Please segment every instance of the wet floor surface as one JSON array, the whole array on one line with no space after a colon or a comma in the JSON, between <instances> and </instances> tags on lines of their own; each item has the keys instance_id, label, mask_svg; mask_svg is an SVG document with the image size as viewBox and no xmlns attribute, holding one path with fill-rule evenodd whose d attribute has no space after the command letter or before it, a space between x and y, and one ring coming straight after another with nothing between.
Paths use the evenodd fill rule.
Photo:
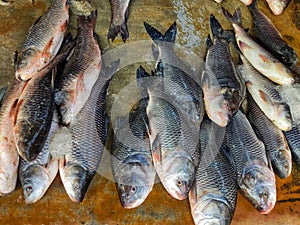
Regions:
<instances>
[{"instance_id":1,"label":"wet floor surface","mask_svg":"<svg viewBox=\"0 0 300 225\"><path fill-rule=\"evenodd\" d=\"M188 202L175 200L166 192L160 183L155 184L154 188L144 203L138 208L129 210L123 209L119 201L115 185L111 178L109 151L106 151L99 170L92 182L83 203L74 203L68 198L58 175L43 199L32 205L26 205L23 200L21 188L19 182L15 191L9 195L0 197L0 224L120 224L193 224ZM209 14L213 12L225 28L230 28L230 24L224 18L221 11L221 5L211 0L203 0L200 5L197 0L155 0L151 1L141 0L132 0L130 6L130 16L128 22L128 27L130 34L127 44L131 44L143 40L150 40L143 26L143 21L147 22L163 32L176 20L178 27L178 37L176 42L182 46L188 54L186 58L189 62L189 55L202 57L205 53L205 39L208 33L209 26L208 22ZM15 50L19 49L30 26L49 6L50 1L36 1L32 4L31 0L19 0L14 2L9 6L0 6L0 86L9 83L14 80L13 61L13 54ZM278 201L273 211L267 215L262 215L258 212L239 194L238 201L232 224L270 224L274 225L287 224L300 224L300 169L294 165L291 176L284 180L277 179ZM284 37L295 49L300 57L300 0L294 0L281 16L275 16L271 14L264 1L259 1L260 9L269 16ZM124 44L119 36L114 43L108 43L106 37L111 14L109 0L92 0L92 6L98 9L98 17L96 31L100 38L100 45L104 54ZM122 89L135 79L135 71L141 63L150 69L153 64L150 57L148 62L139 62L125 67L116 74L109 88L108 105L109 110L114 104L114 98L128 99L128 96L119 94ZM232 12L236 7L241 6L244 20L242 24L246 27L251 27L250 14L245 6L237 0L225 0L222 5ZM76 27L76 17L72 14L69 28L75 35ZM131 56L135 54L131 53L119 51L120 57L126 55ZM197 57L192 57L189 63L193 64ZM126 109L119 108L121 113Z\"/></svg>"}]
</instances>

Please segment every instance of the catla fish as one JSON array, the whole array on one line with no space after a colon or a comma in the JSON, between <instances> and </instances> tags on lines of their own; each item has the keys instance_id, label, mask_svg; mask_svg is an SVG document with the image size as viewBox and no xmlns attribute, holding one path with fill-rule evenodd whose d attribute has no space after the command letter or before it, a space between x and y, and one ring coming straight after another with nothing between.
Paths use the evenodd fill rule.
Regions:
<instances>
[{"instance_id":1,"label":"catla fish","mask_svg":"<svg viewBox=\"0 0 300 225\"><path fill-rule=\"evenodd\" d=\"M292 161L291 152L285 137L282 131L269 120L261 110L250 95L248 95L248 111L247 116L256 133L261 141L265 144L266 152L271 161L274 172L281 178L286 178L290 175L292 168Z\"/></svg>"},{"instance_id":2,"label":"catla fish","mask_svg":"<svg viewBox=\"0 0 300 225\"><path fill-rule=\"evenodd\" d=\"M94 86L90 96L81 111L77 115L77 117L74 123L70 124L67 129L70 134L71 140L69 140L71 148L66 151L65 155L60 157L59 162L59 171L62 182L67 193L71 200L75 202L79 202L83 201L84 197L93 178L99 166L105 143L108 130L108 119L105 110L106 91L108 87L111 78L102 77L100 76ZM103 73L113 74L103 68Z\"/></svg>"},{"instance_id":3,"label":"catla fish","mask_svg":"<svg viewBox=\"0 0 300 225\"><path fill-rule=\"evenodd\" d=\"M292 129L290 131L284 132L284 134L285 136L291 151L292 155L293 162L296 163L297 166L300 166L300 127L297 125L293 125Z\"/></svg>"},{"instance_id":4,"label":"catla fish","mask_svg":"<svg viewBox=\"0 0 300 225\"><path fill-rule=\"evenodd\" d=\"M18 169L19 161L19 156L17 150L16 145L13 134L13 127L15 118L16 108L16 104L20 95L21 95L23 89L26 84L26 82L15 81L13 85L7 93L0 110L0 194L4 194L12 192L16 186Z\"/></svg>"},{"instance_id":5,"label":"catla fish","mask_svg":"<svg viewBox=\"0 0 300 225\"><path fill-rule=\"evenodd\" d=\"M13 129L13 132L19 155L26 161L33 161L38 155L41 151L47 136L50 126L52 118L54 108L53 93L53 71L51 70L45 74L41 73L34 78L28 81L24 88L16 106L16 112L15 116L16 118Z\"/></svg>"},{"instance_id":6,"label":"catla fish","mask_svg":"<svg viewBox=\"0 0 300 225\"><path fill-rule=\"evenodd\" d=\"M272 22L264 13L259 10L257 4L257 0L254 0L248 7L252 15L253 21L253 30L255 35L267 50L276 57L284 64L288 66L294 65L298 60L297 54L293 48L285 41L283 39L281 35Z\"/></svg>"},{"instance_id":7,"label":"catla fish","mask_svg":"<svg viewBox=\"0 0 300 225\"><path fill-rule=\"evenodd\" d=\"M267 1L269 7L275 16L276 15L280 15L288 5L289 4L291 0L266 0L266 3Z\"/></svg>"},{"instance_id":8,"label":"catla fish","mask_svg":"<svg viewBox=\"0 0 300 225\"><path fill-rule=\"evenodd\" d=\"M229 225L232 219L235 209L237 198L237 193L236 172L228 159L223 152L225 147L222 143L226 129L218 126L208 119L204 119L201 125L200 135L201 151L201 160L196 175L196 179L189 194L189 200L192 214L195 224L223 224Z\"/></svg>"},{"instance_id":9,"label":"catla fish","mask_svg":"<svg viewBox=\"0 0 300 225\"><path fill-rule=\"evenodd\" d=\"M124 208L134 208L143 203L153 188L156 172L152 160L150 148L150 142L148 136L146 108L147 104L147 99L143 97L130 112L127 120L127 116L118 118L114 127L114 134L112 142L112 168L113 174L117 187L119 196L121 203ZM146 77L146 72L141 66L137 71L137 84L139 79Z\"/></svg>"},{"instance_id":10,"label":"catla fish","mask_svg":"<svg viewBox=\"0 0 300 225\"><path fill-rule=\"evenodd\" d=\"M26 204L31 204L36 202L43 197L46 192L56 176L58 172L58 160L52 160L49 150L49 146L51 139L52 135L58 128L58 121L57 114L58 113L54 112L53 118L49 132L46 140L42 150L34 161L28 163L26 160L20 159L19 173L19 177L22 185L23 190L23 194L25 199Z\"/></svg>"},{"instance_id":11,"label":"catla fish","mask_svg":"<svg viewBox=\"0 0 300 225\"><path fill-rule=\"evenodd\" d=\"M211 13L210 18L210 27L212 31L214 40L212 43L209 37L207 41L209 46L206 58L205 67L202 77L202 88L204 95L204 100L206 112L210 119L220 126L223 127L227 125L231 117L238 109L245 95L245 88L242 83L237 71L232 57L230 53L229 46L230 35L224 31L215 17Z\"/></svg>"},{"instance_id":12,"label":"catla fish","mask_svg":"<svg viewBox=\"0 0 300 225\"><path fill-rule=\"evenodd\" d=\"M78 16L77 23L78 24L77 28L78 32L75 46L71 56L66 65L63 72L58 79L55 89L55 102L59 107L59 111L62 118L62 123L67 125L73 122L74 119L86 102L91 93L91 91L99 75L101 67L101 51L94 31L98 12L94 11L88 16Z\"/></svg>"},{"instance_id":13,"label":"catla fish","mask_svg":"<svg viewBox=\"0 0 300 225\"><path fill-rule=\"evenodd\" d=\"M124 42L128 39L129 35L128 29L127 26L127 20L129 15L128 8L130 1L131 0L110 0L111 9L112 17L111 16L111 21L107 37L108 41L110 39L113 41L120 32L121 37Z\"/></svg>"},{"instance_id":14,"label":"catla fish","mask_svg":"<svg viewBox=\"0 0 300 225\"><path fill-rule=\"evenodd\" d=\"M231 22L234 29L237 44L240 50L245 57L252 65L256 69L265 76L274 82L282 85L289 84L294 84L295 80L294 74L287 68L277 59L270 53L251 38L246 32L241 25L241 21L242 17L240 8L238 8L232 16L227 10L222 7L223 12L227 20Z\"/></svg>"},{"instance_id":15,"label":"catla fish","mask_svg":"<svg viewBox=\"0 0 300 225\"><path fill-rule=\"evenodd\" d=\"M69 18L69 0L54 0L50 6L45 14L43 15L33 24L28 33L23 44L21 51L16 57L15 62L15 75L18 80L26 80L30 79L35 76L37 72L50 63L57 53L62 43L64 35L66 31Z\"/></svg>"},{"instance_id":16,"label":"catla fish","mask_svg":"<svg viewBox=\"0 0 300 225\"><path fill-rule=\"evenodd\" d=\"M252 66L246 59L243 55L240 55L243 63L239 68L242 76L246 84L247 89L253 98L260 108L264 113L276 126L282 130L286 131L291 129L292 125L292 118L289 105L284 101L278 89L278 85L275 84L268 79L263 76L256 70Z\"/></svg>"},{"instance_id":17,"label":"catla fish","mask_svg":"<svg viewBox=\"0 0 300 225\"><path fill-rule=\"evenodd\" d=\"M201 89L196 81L198 77L192 77L192 72L187 69L185 64L176 55L174 51L174 44L177 31L176 22L171 25L164 35L147 23L143 23L147 32L154 42L153 51L155 57L158 63L153 77L153 81L148 84L144 83L143 85L147 90L149 97L149 102L146 110L149 121L150 133L150 140L153 162L162 183L170 195L177 199L181 200L186 198L194 180L196 171L199 161L199 135L200 125L204 115L204 107Z\"/></svg>"},{"instance_id":18,"label":"catla fish","mask_svg":"<svg viewBox=\"0 0 300 225\"><path fill-rule=\"evenodd\" d=\"M271 169L267 158L264 144L258 139L245 115L239 110L233 117L226 130L226 145L228 148L229 152L232 157L237 174L237 181L241 192L256 209L263 214L267 214L274 208L276 201L276 192L275 175Z\"/></svg>"}]
</instances>

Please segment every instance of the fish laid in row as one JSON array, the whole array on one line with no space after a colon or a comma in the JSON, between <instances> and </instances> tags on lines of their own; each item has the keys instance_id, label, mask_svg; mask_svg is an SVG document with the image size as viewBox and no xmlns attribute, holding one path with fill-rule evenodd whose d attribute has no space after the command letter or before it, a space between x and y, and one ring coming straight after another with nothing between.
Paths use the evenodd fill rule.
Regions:
<instances>
[{"instance_id":1,"label":"fish laid in row","mask_svg":"<svg viewBox=\"0 0 300 225\"><path fill-rule=\"evenodd\" d=\"M297 55L295 51L287 42L283 40L282 36L274 25L268 17L262 12L258 9L257 2L259 0L253 0L252 4L248 6L248 8L252 15L253 21L253 31L255 35L262 44L266 49L283 63L287 66L291 66L297 63L298 59Z\"/></svg>"},{"instance_id":2,"label":"fish laid in row","mask_svg":"<svg viewBox=\"0 0 300 225\"><path fill-rule=\"evenodd\" d=\"M62 74L60 74L56 84L54 96L55 102L59 107L59 114L61 117L61 123L67 125L73 122L79 112L86 102L91 93L92 88L99 76L101 65L101 51L94 31L97 18L97 12L93 11L90 16L78 16L77 24L77 35L75 47L66 65Z\"/></svg>"},{"instance_id":3,"label":"fish laid in row","mask_svg":"<svg viewBox=\"0 0 300 225\"><path fill-rule=\"evenodd\" d=\"M205 110L210 119L222 127L226 126L230 119L239 108L242 101L243 101L245 94L245 88L240 78L229 49L229 41L232 40L232 33L229 33L223 30L221 26L215 17L211 14L210 19L210 26L213 36L213 44L208 37L208 49L205 62L205 68L202 77L202 88L204 95Z\"/></svg>"},{"instance_id":4,"label":"fish laid in row","mask_svg":"<svg viewBox=\"0 0 300 225\"><path fill-rule=\"evenodd\" d=\"M225 150L226 146L222 144L225 134L225 128L222 128L215 124L210 119L204 119L201 125L200 135L201 151L201 160L196 174L196 178L192 188L191 189L189 195L189 200L192 214L195 224L230 224L234 213L237 199L237 190L236 173L228 158L225 155Z\"/></svg>"},{"instance_id":5,"label":"fish laid in row","mask_svg":"<svg viewBox=\"0 0 300 225\"><path fill-rule=\"evenodd\" d=\"M265 146L266 152L271 161L274 172L281 178L286 178L290 175L292 168L292 161L291 152L289 148L288 144L282 131L277 127L267 118L253 99L249 94L248 97L248 111L247 116L254 130L259 138L263 142Z\"/></svg>"},{"instance_id":6,"label":"fish laid in row","mask_svg":"<svg viewBox=\"0 0 300 225\"><path fill-rule=\"evenodd\" d=\"M179 60L174 51L174 46L177 30L175 23L168 29L164 35L148 24L144 23L146 29L148 33L154 41L154 53L157 58L158 63L151 83L142 84L147 89L149 100L146 111L149 122L150 135L149 135L153 160L156 171L163 185L170 195L177 199L181 200L187 198L190 189L194 181L195 177L196 169L199 163L199 135L200 125L204 115L203 101L200 87L193 78L189 75L188 70L184 70L184 63Z\"/></svg>"},{"instance_id":7,"label":"fish laid in row","mask_svg":"<svg viewBox=\"0 0 300 225\"><path fill-rule=\"evenodd\" d=\"M57 53L63 41L64 35L67 29L68 22L69 18L69 0L54 0L48 9L32 26L29 30L22 47L20 53L16 53L15 66L15 73L16 79L21 80L27 80L32 78L43 68L50 63Z\"/></svg>"},{"instance_id":8,"label":"fish laid in row","mask_svg":"<svg viewBox=\"0 0 300 225\"><path fill-rule=\"evenodd\" d=\"M128 116L118 117L114 126L114 134L112 142L112 169L118 192L121 203L124 208L133 208L138 206L143 203L153 188L156 174L152 159L148 134L148 119L146 114L147 98L142 98L134 107L130 112ZM140 79L144 79L147 75L144 69L141 66L137 71L137 85Z\"/></svg>"},{"instance_id":9,"label":"fish laid in row","mask_svg":"<svg viewBox=\"0 0 300 225\"><path fill-rule=\"evenodd\" d=\"M239 110L234 116L226 129L226 145L228 148L229 152L232 157L234 166L237 173L237 182L241 192L246 199L260 212L263 214L267 214L274 208L276 201L276 189L275 176L267 157L264 144L258 139L249 122L245 115Z\"/></svg>"},{"instance_id":10,"label":"fish laid in row","mask_svg":"<svg viewBox=\"0 0 300 225\"><path fill-rule=\"evenodd\" d=\"M223 12L227 20L231 22L234 30L237 44L240 50L245 57L252 65L258 71L269 79L276 83L283 85L289 85L295 83L296 78L294 73L293 73L282 63L274 56L270 53L264 48L256 42L248 35L244 29L241 24L242 17L240 7L235 11L233 15L230 14L228 10L227 10L222 7Z\"/></svg>"},{"instance_id":11,"label":"fish laid in row","mask_svg":"<svg viewBox=\"0 0 300 225\"><path fill-rule=\"evenodd\" d=\"M49 149L50 142L53 134L59 129L58 124L58 119L56 111L54 111L53 119L52 120L50 129L46 140L42 150L34 161L28 162L21 158L20 161L19 172L19 176L22 186L23 190L23 194L25 199L26 204L31 204L36 202L43 197L46 192L56 176L58 172L58 159L52 159Z\"/></svg>"}]
</instances>

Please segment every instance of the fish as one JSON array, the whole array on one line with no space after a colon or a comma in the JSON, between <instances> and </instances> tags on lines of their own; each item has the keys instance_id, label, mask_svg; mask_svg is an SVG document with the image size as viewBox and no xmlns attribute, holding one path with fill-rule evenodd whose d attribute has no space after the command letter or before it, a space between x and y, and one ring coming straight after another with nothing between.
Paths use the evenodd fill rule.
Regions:
<instances>
[{"instance_id":1,"label":"fish","mask_svg":"<svg viewBox=\"0 0 300 225\"><path fill-rule=\"evenodd\" d=\"M232 16L229 11L222 7L223 13L228 21L232 23L232 26L234 30L237 44L240 50L245 57L251 64L258 71L269 79L278 84L285 85L289 85L295 83L296 79L295 74L291 71L282 63L274 56L250 37L242 27L241 22L242 17L240 8L237 9Z\"/></svg>"},{"instance_id":2,"label":"fish","mask_svg":"<svg viewBox=\"0 0 300 225\"><path fill-rule=\"evenodd\" d=\"M52 118L54 108L53 93L53 87L52 82L53 70L45 74L41 74L28 82L19 98L16 106L15 121L13 129L14 138L16 143L19 155L26 161L33 161L38 155L42 149L46 139L50 126Z\"/></svg>"},{"instance_id":3,"label":"fish","mask_svg":"<svg viewBox=\"0 0 300 225\"><path fill-rule=\"evenodd\" d=\"M293 125L292 129L289 131L283 132L285 136L291 151L292 157L293 162L298 166L300 166L300 127L297 125Z\"/></svg>"},{"instance_id":4,"label":"fish","mask_svg":"<svg viewBox=\"0 0 300 225\"><path fill-rule=\"evenodd\" d=\"M22 90L26 84L26 82L15 81L12 86L8 91L2 105L0 109L0 194L7 194L11 192L15 189L17 181L19 160L19 156L17 150L16 145L13 134L14 117L16 112L16 106L18 99L22 92Z\"/></svg>"},{"instance_id":5,"label":"fish","mask_svg":"<svg viewBox=\"0 0 300 225\"><path fill-rule=\"evenodd\" d=\"M256 70L252 66L243 55L239 55L243 63L239 68L242 76L244 80L248 91L260 108L264 113L276 126L282 130L287 131L292 128L292 122L293 122L291 113L289 105L282 97L282 95L278 89L278 86L262 75Z\"/></svg>"},{"instance_id":6,"label":"fish","mask_svg":"<svg viewBox=\"0 0 300 225\"><path fill-rule=\"evenodd\" d=\"M291 173L292 167L292 159L291 152L289 148L288 143L282 131L268 119L250 95L248 95L248 105L249 109L247 114L247 118L248 118L251 124L259 139L263 142L265 146L266 152L272 164L272 168L279 178L283 179L288 177Z\"/></svg>"},{"instance_id":7,"label":"fish","mask_svg":"<svg viewBox=\"0 0 300 225\"><path fill-rule=\"evenodd\" d=\"M289 67L297 63L298 61L298 57L294 49L285 41L280 33L269 18L261 11L258 8L257 4L257 0L255 0L247 7L252 15L253 21L253 31L255 36L262 44L265 48L285 65Z\"/></svg>"},{"instance_id":8,"label":"fish","mask_svg":"<svg viewBox=\"0 0 300 225\"><path fill-rule=\"evenodd\" d=\"M220 126L223 127L227 125L230 119L238 109L245 96L245 86L242 82L237 70L229 49L229 44L230 38L226 32L222 28L217 19L211 13L210 18L210 27L214 37L213 44L209 36L207 42L209 47L207 52L204 71L202 74L202 88L204 95L205 110L210 119Z\"/></svg>"},{"instance_id":9,"label":"fish","mask_svg":"<svg viewBox=\"0 0 300 225\"><path fill-rule=\"evenodd\" d=\"M246 5L250 5L251 4L253 0L239 0L242 2Z\"/></svg>"},{"instance_id":10,"label":"fish","mask_svg":"<svg viewBox=\"0 0 300 225\"><path fill-rule=\"evenodd\" d=\"M7 92L8 85L4 85L4 86L0 88L0 108L1 108L3 101Z\"/></svg>"},{"instance_id":11,"label":"fish","mask_svg":"<svg viewBox=\"0 0 300 225\"><path fill-rule=\"evenodd\" d=\"M292 0L266 0L267 3L269 7L274 15L280 15L288 5L291 1Z\"/></svg>"},{"instance_id":12,"label":"fish","mask_svg":"<svg viewBox=\"0 0 300 225\"><path fill-rule=\"evenodd\" d=\"M69 143L64 146L72 146L63 153L66 153L59 158L59 173L64 187L70 199L75 202L81 202L83 201L90 184L98 169L101 160L106 139L107 138L109 121L106 114L105 101L108 87L112 78L110 75L116 72L117 63L113 63L110 71L105 68L111 68L108 66L102 67L99 78L97 80L86 103L78 114L75 123L70 124L70 126L61 126L70 134L65 136L70 138L70 140L65 140Z\"/></svg>"},{"instance_id":13,"label":"fish","mask_svg":"<svg viewBox=\"0 0 300 225\"><path fill-rule=\"evenodd\" d=\"M202 121L200 133L201 153L201 160L196 175L196 179L189 193L189 199L191 211L195 224L225 224L229 225L232 219L235 210L237 198L237 193L238 189L236 179L237 179L235 170L230 161L226 156L224 148L227 147L222 143L225 135L225 128L220 127L207 118Z\"/></svg>"},{"instance_id":14,"label":"fish","mask_svg":"<svg viewBox=\"0 0 300 225\"><path fill-rule=\"evenodd\" d=\"M200 86L197 82L197 76L190 71L187 66L181 59L177 57L174 51L174 44L176 37L177 27L175 22L168 28L164 35L155 28L144 21L145 29L153 41L153 54L157 62L156 67L149 82L142 82L141 86L147 90L149 100L146 111L149 122L150 135L149 136L153 162L157 173L164 187L171 196L179 200L187 199L189 191L194 181L196 169L199 163L199 133L200 127L204 114L204 108L203 97Z\"/></svg>"},{"instance_id":15,"label":"fish","mask_svg":"<svg viewBox=\"0 0 300 225\"><path fill-rule=\"evenodd\" d=\"M58 112L54 111L53 117L48 135L42 150L34 161L28 162L21 158L19 168L19 177L22 186L24 198L26 204L32 204L36 202L42 198L45 194L51 184L56 176L58 172L58 160L51 158L51 154L49 150L49 146L52 136L58 128L58 122L57 113Z\"/></svg>"},{"instance_id":16,"label":"fish","mask_svg":"<svg viewBox=\"0 0 300 225\"><path fill-rule=\"evenodd\" d=\"M59 49L63 41L64 35L67 29L69 18L69 0L54 0L45 13L32 25L27 34L20 52L16 52L15 59L15 76L17 80L28 80L34 77L39 71L50 63L58 52Z\"/></svg>"},{"instance_id":17,"label":"fish","mask_svg":"<svg viewBox=\"0 0 300 225\"><path fill-rule=\"evenodd\" d=\"M54 92L55 103L59 108L59 115L61 118L61 124L68 125L73 122L79 112L86 102L91 93L92 88L99 76L101 68L101 52L96 35L95 31L94 31L97 18L97 11L93 11L90 16L78 16L77 22L77 35L75 47L62 73L57 80Z\"/></svg>"},{"instance_id":18,"label":"fish","mask_svg":"<svg viewBox=\"0 0 300 225\"><path fill-rule=\"evenodd\" d=\"M226 128L226 144L229 153L232 157L237 175L237 183L243 196L262 214L267 214L271 212L275 205L276 201L276 186L274 173L271 169L269 161L267 157L264 144L258 139L247 118L240 110L234 116Z\"/></svg>"},{"instance_id":19,"label":"fish","mask_svg":"<svg viewBox=\"0 0 300 225\"><path fill-rule=\"evenodd\" d=\"M147 100L146 98L141 98L131 110L127 116L118 117L114 126L114 134L112 140L112 169L118 192L121 203L124 208L135 208L142 204L152 190L156 174L155 169L153 165L148 134L148 124L146 112ZM139 67L137 71L137 83L139 82L138 79L142 79L147 76L143 67Z\"/></svg>"},{"instance_id":20,"label":"fish","mask_svg":"<svg viewBox=\"0 0 300 225\"><path fill-rule=\"evenodd\" d=\"M128 8L130 1L131 0L110 0L111 9L111 13L112 13L110 26L108 32L107 39L110 40L114 41L117 35L120 34L124 43L126 42L126 41L129 37L129 32L127 26L127 22L129 14Z\"/></svg>"}]
</instances>

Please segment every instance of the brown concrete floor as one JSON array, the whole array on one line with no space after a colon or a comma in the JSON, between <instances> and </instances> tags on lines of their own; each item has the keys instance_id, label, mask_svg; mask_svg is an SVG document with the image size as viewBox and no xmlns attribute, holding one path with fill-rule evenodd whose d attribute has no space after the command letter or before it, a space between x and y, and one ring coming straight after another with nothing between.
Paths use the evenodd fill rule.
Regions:
<instances>
[{"instance_id":1,"label":"brown concrete floor","mask_svg":"<svg viewBox=\"0 0 300 225\"><path fill-rule=\"evenodd\" d=\"M14 192L6 196L0 197L0 224L121 224L193 224L189 209L188 200L180 201L176 200L166 193L161 184L156 184L146 201L140 207L130 210L123 209L119 201L115 186L111 179L109 168L109 154L105 154L99 170L101 175L96 175L83 202L79 204L71 202L66 193L58 176L44 197L38 202L32 205L26 205L23 200L20 183ZM127 43L133 43L140 40L150 40L143 27L143 21L147 21L163 32L176 20L179 29L177 42L201 57L204 53L204 42L208 32L208 15L213 12L226 29L230 27L221 14L220 5L211 0L202 0L200 5L197 0L173 0L174 6L171 0L133 0L130 7L130 17L128 23L130 37ZM32 5L30 0L18 0L13 2L11 6L0 6L0 86L10 82L14 79L13 66L13 52L19 48L29 27L46 9L49 4L49 0L36 0ZM284 180L277 179L278 201L273 211L267 215L260 215L240 194L232 224L270 224L274 225L289 224L300 224L300 168L294 166L291 177ZM272 16L264 1L260 1L260 7L272 20L283 35L297 51L300 57L299 22L300 4L299 0L294 0L281 16ZM98 9L98 18L96 30L100 37L100 42L103 53L123 44L119 37L110 46L106 39L107 31L110 19L110 8L108 0L92 0L92 5ZM133 64L118 72L109 89L108 105L111 105L120 90L127 84L135 79L134 74L137 67ZM223 5L231 11L239 5L242 9L246 28L251 25L250 15L245 6L237 0L225 0ZM74 15L72 16L69 28L74 32L76 27Z\"/></svg>"}]
</instances>

